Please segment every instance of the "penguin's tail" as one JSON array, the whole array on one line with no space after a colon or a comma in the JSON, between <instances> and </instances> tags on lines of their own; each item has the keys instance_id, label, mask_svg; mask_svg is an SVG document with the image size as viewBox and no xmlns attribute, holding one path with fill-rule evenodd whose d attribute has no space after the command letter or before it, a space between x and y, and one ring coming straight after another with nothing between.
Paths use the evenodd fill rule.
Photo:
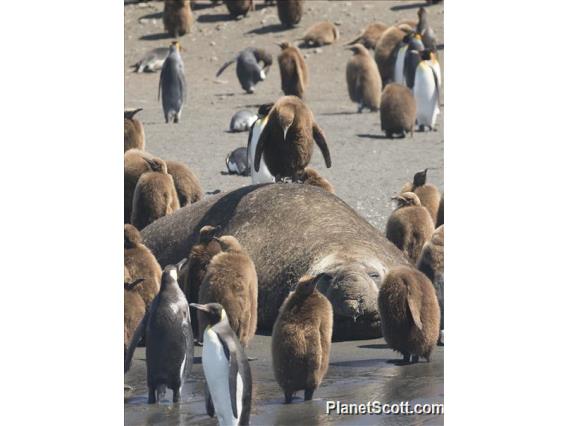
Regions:
<instances>
[{"instance_id":1,"label":"penguin's tail","mask_svg":"<svg viewBox=\"0 0 568 426\"><path fill-rule=\"evenodd\" d=\"M226 68L236 61L236 59L232 59L221 66L221 68L217 71L216 76L217 77L219 77Z\"/></svg>"}]
</instances>

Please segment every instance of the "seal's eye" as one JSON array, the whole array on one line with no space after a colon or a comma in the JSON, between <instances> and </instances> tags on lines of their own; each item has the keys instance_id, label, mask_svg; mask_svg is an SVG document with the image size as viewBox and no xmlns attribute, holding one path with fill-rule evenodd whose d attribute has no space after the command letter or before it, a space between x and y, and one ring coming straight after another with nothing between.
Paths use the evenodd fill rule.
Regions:
<instances>
[{"instance_id":1,"label":"seal's eye","mask_svg":"<svg viewBox=\"0 0 568 426\"><path fill-rule=\"evenodd\" d=\"M379 273L374 271L372 272L368 272L368 276L375 281L377 281L381 278Z\"/></svg>"}]
</instances>

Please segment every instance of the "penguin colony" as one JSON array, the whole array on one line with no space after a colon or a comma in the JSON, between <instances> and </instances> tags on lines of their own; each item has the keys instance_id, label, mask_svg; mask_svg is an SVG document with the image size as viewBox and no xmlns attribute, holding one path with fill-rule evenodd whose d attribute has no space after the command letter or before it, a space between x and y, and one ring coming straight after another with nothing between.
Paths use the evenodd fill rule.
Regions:
<instances>
[{"instance_id":1,"label":"penguin colony","mask_svg":"<svg viewBox=\"0 0 568 426\"><path fill-rule=\"evenodd\" d=\"M258 289L255 265L235 237L223 234L220 228L205 224L196 243L180 263L161 268L151 251L144 245L139 231L151 222L205 197L198 178L185 162L160 158L147 152L143 124L135 117L140 109L124 111L124 190L125 194L124 217L124 330L125 372L129 369L134 350L142 339L146 345L148 403L163 401L167 387L173 391L172 402L180 402L182 386L192 372L194 337L203 342L202 362L206 383L206 412L223 424L249 424L254 383L245 351L256 331ZM399 267L389 270L379 288L377 300L385 342L393 349L401 353L405 362L418 362L420 357L429 360L436 342L443 339L443 198L437 188L425 182L427 170L416 173L412 183L405 184L400 194L394 197L398 205L389 218L385 234L419 268ZM358 105L358 110L380 111L380 125L386 136L413 134L416 126L421 131L434 130L440 110L441 70L437 58L437 38L429 24L427 9L419 8L416 20L400 21L390 26L382 22L372 22L348 43L352 58L345 57L347 89L350 99ZM259 107L256 115L244 110L230 121L231 132L248 131L248 146L236 149L226 159L227 169L251 176L252 183L309 184L334 194L334 185L309 165L315 141L329 169L333 144L328 141L305 98L309 69L303 52L290 42L282 41L278 58L283 96ZM273 375L284 394L284 402L291 403L294 393L303 389L305 400L310 400L326 375L332 345L333 310L328 298L316 288L326 280L325 276L304 276L280 308L272 336ZM179 39L166 46L149 51L134 67L135 73L160 71L158 93L166 123L179 121L187 96L186 73ZM247 47L217 70L217 78L234 62L239 83L246 93L254 94L259 83L267 79L273 56L266 47ZM189 0L165 0L163 18L165 32L177 39L190 32L193 21ZM305 47L327 46L339 40L338 29L332 22L315 22L298 41ZM291 28L300 24L307 5L303 0L276 0L276 12L282 27ZM230 16L238 19L256 13L254 0L224 1Z\"/></svg>"}]
</instances>

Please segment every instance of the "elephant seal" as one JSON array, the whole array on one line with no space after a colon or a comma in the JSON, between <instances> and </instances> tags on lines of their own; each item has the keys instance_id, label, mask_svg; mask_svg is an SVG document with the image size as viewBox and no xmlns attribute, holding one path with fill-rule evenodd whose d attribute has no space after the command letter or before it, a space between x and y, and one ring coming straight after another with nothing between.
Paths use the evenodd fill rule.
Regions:
<instances>
[{"instance_id":1,"label":"elephant seal","mask_svg":"<svg viewBox=\"0 0 568 426\"><path fill-rule=\"evenodd\" d=\"M174 213L159 219L143 229L142 237L161 265L173 264L184 258L199 238L199 231L204 225L221 226L221 235L234 235L248 252L255 265L258 277L258 329L271 330L281 305L303 275L326 273L331 277L319 289L331 302L334 312L334 340L346 340L375 338L381 335L377 302L379 285L391 267L410 264L403 254L378 231L343 201L331 193L309 185L288 183L252 185L216 195L180 209Z\"/></svg>"}]
</instances>

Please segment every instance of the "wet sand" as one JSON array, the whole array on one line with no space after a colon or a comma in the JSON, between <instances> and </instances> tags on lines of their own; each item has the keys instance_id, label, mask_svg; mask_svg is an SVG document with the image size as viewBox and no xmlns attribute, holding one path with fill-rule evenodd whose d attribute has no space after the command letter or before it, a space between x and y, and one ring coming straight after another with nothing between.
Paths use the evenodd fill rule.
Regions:
<instances>
[{"instance_id":1,"label":"wet sand","mask_svg":"<svg viewBox=\"0 0 568 426\"><path fill-rule=\"evenodd\" d=\"M327 424L372 425L443 425L443 416L437 415L376 415L354 416L326 414L326 401L339 401L349 403L364 403L375 400L385 403L396 403L409 400L411 406L416 403L443 403L443 347L435 348L430 364L423 361L417 364L400 366L387 361L402 358L386 346L384 339L363 340L346 342L336 342L332 344L329 370L319 389L315 392L313 401L303 402L303 392L298 392L292 404L284 404L284 396L273 376L269 336L256 335L247 354L258 359L250 362L253 377L254 393L251 425L323 425ZM125 425L179 425L186 424L217 425L217 420L208 417L205 409L204 394L204 377L201 362L201 348L195 347L195 364L190 379L183 387L181 404L171 404L172 393L168 390L165 401L158 405L147 405L145 348L137 348L131 369L124 379L126 383L136 388L125 404Z\"/></svg>"},{"instance_id":2,"label":"wet sand","mask_svg":"<svg viewBox=\"0 0 568 426\"><path fill-rule=\"evenodd\" d=\"M159 74L135 74L128 68L152 48L168 45L171 41L163 32L161 17L162 3L125 5L125 108L144 107L137 117L144 123L147 150L165 159L175 159L187 163L198 175L205 191L225 191L248 185L251 178L225 175L225 156L238 146L246 146L247 133L227 133L231 116L239 109L256 110L258 104L275 101L281 94L277 57L279 49L274 43L300 38L311 23L327 19L338 24L340 39L337 44L319 49L303 49L311 75L306 100L327 137L333 162L332 168L326 169L320 151L315 150L311 163L336 187L336 194L382 231L392 208L390 197L419 170L429 167L428 180L443 190L443 106L436 132L415 133L413 138L386 140L381 132L379 113L356 113L357 106L349 100L345 79L345 67L351 55L342 45L357 35L361 28L374 21L389 23L415 18L419 2L373 1L309 1L299 27L282 31L274 7L260 7L246 18L236 21L229 18L225 6L210 7L209 1L202 1L198 10L194 11L195 22L190 34L181 38L188 88L188 100L178 125L165 125L157 96ZM412 403L443 402L443 348L436 348L430 363L402 366L394 365L386 361L400 356L386 347L383 339L332 343L330 371L311 402L295 399L292 405L283 405L283 395L273 379L270 355L270 337L257 335L248 354L259 359L251 362L256 394L251 421L256 425L281 424L443 424L443 416L338 416L325 414L325 400L361 403L376 399L384 403L408 400ZM190 380L183 390L181 404L146 405L144 348L137 348L131 371L125 376L125 383L136 387L125 403L125 425L217 424L205 412L203 393L203 374L200 362L201 348L196 348L196 360ZM274 62L266 81L259 84L254 95L246 95L238 83L233 64L216 80L215 74L219 67L242 49L249 46L264 47L273 54ZM431 23L438 37L438 43L443 43L443 4L428 8ZM439 51L443 71L443 51Z\"/></svg>"}]
</instances>

